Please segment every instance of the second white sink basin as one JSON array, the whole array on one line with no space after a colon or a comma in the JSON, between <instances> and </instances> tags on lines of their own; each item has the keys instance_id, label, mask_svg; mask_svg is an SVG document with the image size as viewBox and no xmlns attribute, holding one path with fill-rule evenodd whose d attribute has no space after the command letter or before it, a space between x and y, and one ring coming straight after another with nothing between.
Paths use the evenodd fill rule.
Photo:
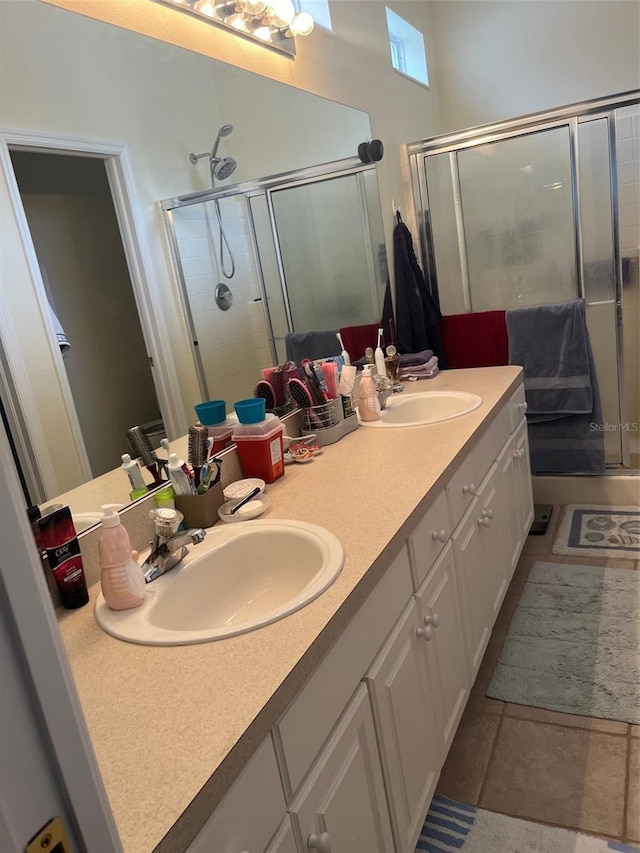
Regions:
<instances>
[{"instance_id":1,"label":"second white sink basin","mask_svg":"<svg viewBox=\"0 0 640 853\"><path fill-rule=\"evenodd\" d=\"M277 620L303 607L322 593L336 579L344 564L344 550L334 535L315 525L289 520L256 521L211 528L201 546L192 546L183 562L146 586L146 601L136 609L117 612L109 609L100 593L96 605L96 621L107 633L126 641L151 645L179 645L205 642L247 632Z\"/></svg>"},{"instance_id":2,"label":"second white sink basin","mask_svg":"<svg viewBox=\"0 0 640 853\"><path fill-rule=\"evenodd\" d=\"M404 427L428 424L443 421L462 416L478 408L482 403L482 398L472 392L444 391L426 391L405 396L401 393L388 398L386 408L382 410L380 420L367 422L361 421L361 426L372 427Z\"/></svg>"}]
</instances>

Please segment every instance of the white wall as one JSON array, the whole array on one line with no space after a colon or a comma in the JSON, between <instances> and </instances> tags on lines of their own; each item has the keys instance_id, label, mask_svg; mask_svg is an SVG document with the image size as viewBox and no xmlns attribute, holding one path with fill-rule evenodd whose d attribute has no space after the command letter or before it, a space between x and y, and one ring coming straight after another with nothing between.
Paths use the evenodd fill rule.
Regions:
<instances>
[{"instance_id":1,"label":"white wall","mask_svg":"<svg viewBox=\"0 0 640 853\"><path fill-rule=\"evenodd\" d=\"M640 84L640 4L626 0L465 0L431 0L432 17L436 33L436 58L442 131L452 131L638 88Z\"/></svg>"}]
</instances>

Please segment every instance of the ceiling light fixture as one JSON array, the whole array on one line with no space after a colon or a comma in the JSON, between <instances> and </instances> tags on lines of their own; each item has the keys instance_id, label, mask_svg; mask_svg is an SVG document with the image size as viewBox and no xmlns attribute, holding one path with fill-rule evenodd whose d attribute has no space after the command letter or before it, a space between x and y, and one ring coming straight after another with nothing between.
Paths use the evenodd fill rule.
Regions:
<instances>
[{"instance_id":1,"label":"ceiling light fixture","mask_svg":"<svg viewBox=\"0 0 640 853\"><path fill-rule=\"evenodd\" d=\"M312 16L305 12L297 13L292 0L230 0L226 2L219 0L156 0L162 3L234 32L292 55L296 53L295 38L309 35L315 26Z\"/></svg>"}]
</instances>

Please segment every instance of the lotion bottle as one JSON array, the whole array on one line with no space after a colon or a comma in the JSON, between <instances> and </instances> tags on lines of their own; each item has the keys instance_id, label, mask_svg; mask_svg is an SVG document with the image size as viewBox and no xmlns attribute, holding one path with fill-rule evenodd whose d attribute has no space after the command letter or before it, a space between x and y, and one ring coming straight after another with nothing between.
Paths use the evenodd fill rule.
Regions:
<instances>
[{"instance_id":1,"label":"lotion bottle","mask_svg":"<svg viewBox=\"0 0 640 853\"><path fill-rule=\"evenodd\" d=\"M360 381L359 391L358 410L361 421L374 421L380 419L380 406L376 389L375 382L372 375L370 365L365 365L363 371Z\"/></svg>"},{"instance_id":2,"label":"lotion bottle","mask_svg":"<svg viewBox=\"0 0 640 853\"><path fill-rule=\"evenodd\" d=\"M99 563L101 574L101 588L106 604L113 610L125 610L137 607L143 603L145 595L145 582L142 568L133 557L129 536L121 521L116 508L112 505L105 505L101 507L103 514L101 522L102 530L98 543Z\"/></svg>"}]
</instances>

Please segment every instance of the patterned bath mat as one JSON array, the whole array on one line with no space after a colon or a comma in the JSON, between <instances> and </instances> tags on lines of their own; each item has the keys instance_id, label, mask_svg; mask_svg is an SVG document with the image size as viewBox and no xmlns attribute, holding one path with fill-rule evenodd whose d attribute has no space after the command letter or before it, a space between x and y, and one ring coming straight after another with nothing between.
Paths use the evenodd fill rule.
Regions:
<instances>
[{"instance_id":1,"label":"patterned bath mat","mask_svg":"<svg viewBox=\"0 0 640 853\"><path fill-rule=\"evenodd\" d=\"M430 853L640 853L640 848L585 834L522 820L487 811L436 795L433 800L416 847L416 852L423 851Z\"/></svg>"},{"instance_id":2,"label":"patterned bath mat","mask_svg":"<svg viewBox=\"0 0 640 853\"><path fill-rule=\"evenodd\" d=\"M566 509L551 551L556 554L580 555L596 557L611 557L640 559L640 506L617 507L585 506L569 505Z\"/></svg>"},{"instance_id":3,"label":"patterned bath mat","mask_svg":"<svg viewBox=\"0 0 640 853\"><path fill-rule=\"evenodd\" d=\"M514 703L591 717L640 724L640 573L634 570L535 562L510 625L506 640L487 692L490 697Z\"/></svg>"}]
</instances>

